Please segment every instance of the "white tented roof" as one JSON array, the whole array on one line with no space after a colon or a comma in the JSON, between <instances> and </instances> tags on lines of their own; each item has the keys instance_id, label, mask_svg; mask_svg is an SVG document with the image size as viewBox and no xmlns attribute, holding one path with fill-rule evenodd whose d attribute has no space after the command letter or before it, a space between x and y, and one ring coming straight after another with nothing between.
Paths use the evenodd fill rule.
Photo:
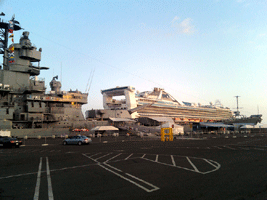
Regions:
<instances>
[{"instance_id":1,"label":"white tented roof","mask_svg":"<svg viewBox=\"0 0 267 200\"><path fill-rule=\"evenodd\" d=\"M254 126L250 125L244 125L239 128L256 128Z\"/></svg>"},{"instance_id":2,"label":"white tented roof","mask_svg":"<svg viewBox=\"0 0 267 200\"><path fill-rule=\"evenodd\" d=\"M106 131L111 130L119 130L119 129L113 126L97 126L93 128L92 127L91 131L105 131L108 130Z\"/></svg>"},{"instance_id":3,"label":"white tented roof","mask_svg":"<svg viewBox=\"0 0 267 200\"><path fill-rule=\"evenodd\" d=\"M173 133L174 135L179 134L183 134L184 132L184 127L180 125L178 125L172 122L168 122L166 123L165 123L159 126L159 128L172 128L173 126Z\"/></svg>"},{"instance_id":4,"label":"white tented roof","mask_svg":"<svg viewBox=\"0 0 267 200\"><path fill-rule=\"evenodd\" d=\"M128 122L134 122L136 121L132 119L122 118L109 118L111 121L116 122L123 122L121 121Z\"/></svg>"}]
</instances>

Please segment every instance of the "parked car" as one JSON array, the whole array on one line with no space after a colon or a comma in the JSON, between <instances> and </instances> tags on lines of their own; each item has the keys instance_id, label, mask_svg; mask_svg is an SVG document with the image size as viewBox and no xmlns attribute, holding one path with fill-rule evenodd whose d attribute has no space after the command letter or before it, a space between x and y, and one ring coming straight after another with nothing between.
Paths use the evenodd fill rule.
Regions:
<instances>
[{"instance_id":1,"label":"parked car","mask_svg":"<svg viewBox=\"0 0 267 200\"><path fill-rule=\"evenodd\" d=\"M92 143L92 142L91 138L89 138L85 136L74 136L70 138L66 138L63 142L63 145L72 144L82 145L83 144L88 144Z\"/></svg>"},{"instance_id":2,"label":"parked car","mask_svg":"<svg viewBox=\"0 0 267 200\"><path fill-rule=\"evenodd\" d=\"M18 147L16 148L20 147L21 144L22 146L22 141L17 138L7 137L0 137L0 146L7 147Z\"/></svg>"}]
</instances>

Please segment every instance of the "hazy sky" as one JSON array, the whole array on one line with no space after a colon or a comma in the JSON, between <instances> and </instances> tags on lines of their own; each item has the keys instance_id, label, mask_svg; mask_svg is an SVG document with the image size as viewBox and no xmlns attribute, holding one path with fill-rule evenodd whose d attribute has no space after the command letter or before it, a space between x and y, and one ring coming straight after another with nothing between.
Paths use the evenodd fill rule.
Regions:
<instances>
[{"instance_id":1,"label":"hazy sky","mask_svg":"<svg viewBox=\"0 0 267 200\"><path fill-rule=\"evenodd\" d=\"M179 101L185 101L206 104L220 100L223 105L233 110L236 106L236 100L234 96L240 95L239 106L242 107L241 113L248 116L259 113L263 114L263 123L267 123L266 90L267 54L267 1L263 0L174 0L116 0L104 1L100 0L86 1L55 0L51 1L19 0L0 1L1 11L7 15L1 19L9 20L14 13L16 18L25 30L30 32L30 38L37 48L43 47L41 66L49 66L50 70L42 71L40 77L45 78L48 90L53 76L59 75L59 80L62 80L62 90L80 90L85 93L88 81L93 70L95 70L89 93L88 102L82 109L103 108L103 102L100 90L121 86L133 86L140 91L152 90L154 86L163 88ZM17 43L23 31L17 31L14 36Z\"/></svg>"}]
</instances>

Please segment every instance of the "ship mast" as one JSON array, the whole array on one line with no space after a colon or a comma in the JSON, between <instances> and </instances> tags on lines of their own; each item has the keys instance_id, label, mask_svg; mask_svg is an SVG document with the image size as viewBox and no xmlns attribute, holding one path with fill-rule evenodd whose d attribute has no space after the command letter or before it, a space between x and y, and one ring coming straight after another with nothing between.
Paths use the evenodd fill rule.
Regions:
<instances>
[{"instance_id":1,"label":"ship mast","mask_svg":"<svg viewBox=\"0 0 267 200\"><path fill-rule=\"evenodd\" d=\"M13 14L13 16L9 22L6 22L0 18L0 54L5 54L5 50L8 46L8 43L9 33L13 34L13 31L17 31L22 29L19 22L15 20L15 16ZM4 59L3 65L6 66L7 64L7 55L3 55ZM6 15L2 12L1 11L0 16L4 16Z\"/></svg>"},{"instance_id":2,"label":"ship mast","mask_svg":"<svg viewBox=\"0 0 267 200\"><path fill-rule=\"evenodd\" d=\"M238 110L234 112L234 113L236 117L239 116L240 116L239 106L238 103L238 98L241 96L235 96L237 101L237 108L236 109Z\"/></svg>"}]
</instances>

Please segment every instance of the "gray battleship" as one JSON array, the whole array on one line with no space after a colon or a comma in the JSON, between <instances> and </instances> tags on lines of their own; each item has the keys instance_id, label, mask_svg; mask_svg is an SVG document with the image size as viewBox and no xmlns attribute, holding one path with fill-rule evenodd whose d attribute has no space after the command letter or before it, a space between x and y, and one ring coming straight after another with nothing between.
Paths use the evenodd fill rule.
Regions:
<instances>
[{"instance_id":1,"label":"gray battleship","mask_svg":"<svg viewBox=\"0 0 267 200\"><path fill-rule=\"evenodd\" d=\"M40 65L42 49L34 47L29 38L29 32L25 31L21 37L19 43L14 43L14 36L13 32L21 29L19 22L14 19L14 16L8 23L0 19L0 53L3 54L3 64L0 70L0 129L3 130L25 130L25 134L29 134L38 132L43 133L51 128L59 128L84 127L87 125L81 110L82 105L87 103L88 93L83 93L77 90L65 92L61 90L61 85L60 81L57 81L58 77L54 77L50 83L51 91L46 93L45 80L38 77L40 71L50 69L47 67L41 67ZM8 47L8 40L11 39L12 43ZM18 131L14 131L18 135L22 135Z\"/></svg>"},{"instance_id":2,"label":"gray battleship","mask_svg":"<svg viewBox=\"0 0 267 200\"><path fill-rule=\"evenodd\" d=\"M246 124L251 125L255 125L259 123L261 123L262 119L262 115L260 114L251 115L250 117L247 117L243 115L242 116L239 110L240 108L239 109L238 98L241 96L235 96L236 98L237 104L236 111L232 112L234 113L232 117L226 120L221 121L225 124L232 124L230 125L239 124L241 125Z\"/></svg>"},{"instance_id":3,"label":"gray battleship","mask_svg":"<svg viewBox=\"0 0 267 200\"><path fill-rule=\"evenodd\" d=\"M224 124L228 124L232 125L236 124L245 125L258 125L256 124L261 123L262 119L262 115L260 114L256 114L258 115L251 115L248 117L241 115L234 115L233 117L226 120L222 121Z\"/></svg>"}]
</instances>

